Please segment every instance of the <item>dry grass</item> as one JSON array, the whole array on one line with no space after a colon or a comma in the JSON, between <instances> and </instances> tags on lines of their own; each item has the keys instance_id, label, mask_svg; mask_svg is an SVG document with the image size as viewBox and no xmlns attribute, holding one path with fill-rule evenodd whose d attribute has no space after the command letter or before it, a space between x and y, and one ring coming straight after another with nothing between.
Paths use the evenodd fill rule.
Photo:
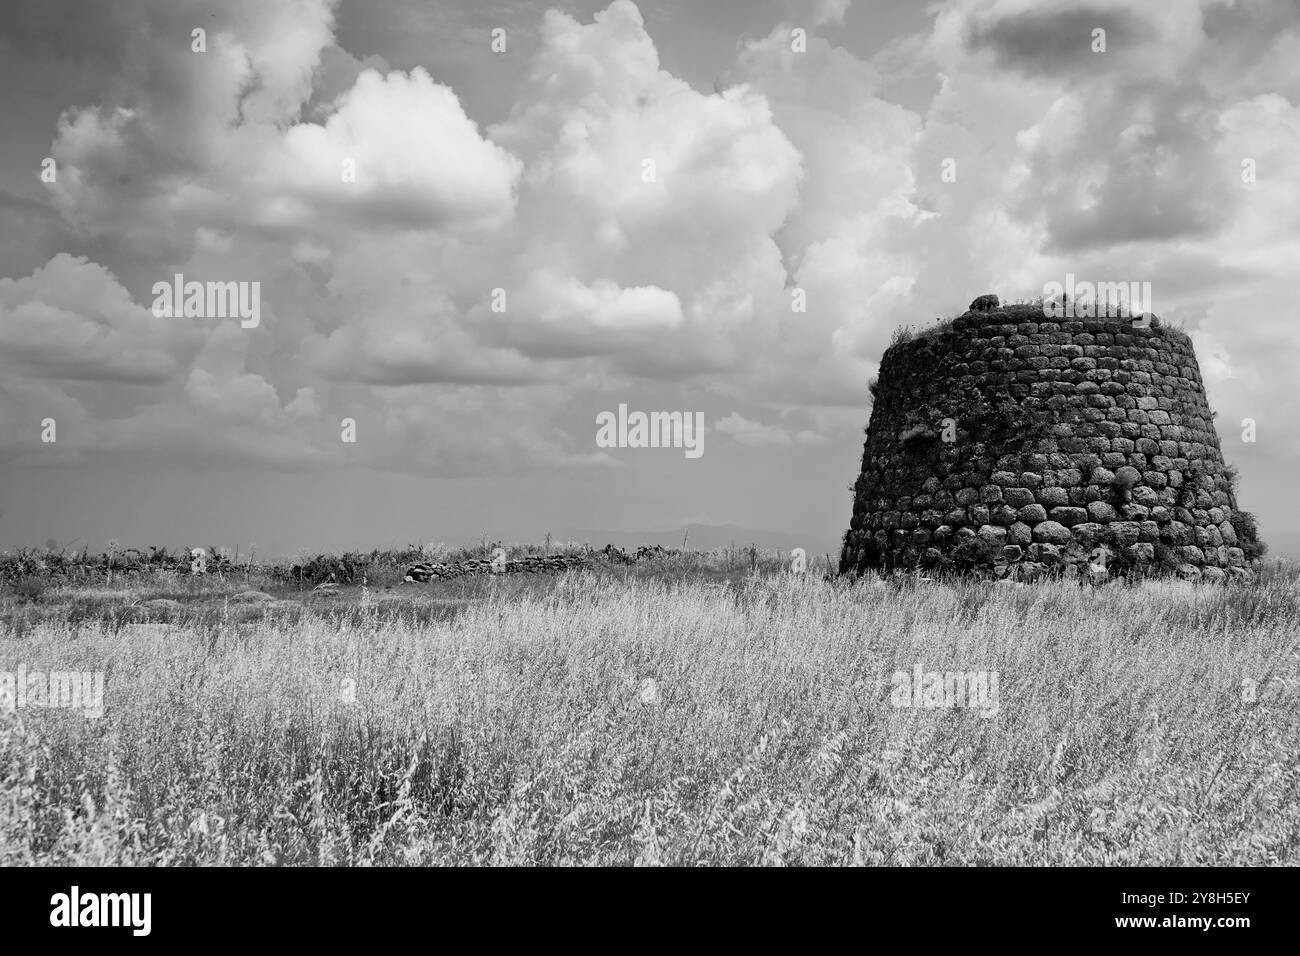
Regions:
<instances>
[{"instance_id":1,"label":"dry grass","mask_svg":"<svg viewBox=\"0 0 1300 956\"><path fill-rule=\"evenodd\" d=\"M1296 568L1276 566L1255 585L1236 589L1009 587L976 583L848 586L776 575L726 580L577 576L521 588L488 581L442 616L402 614L419 588L361 607L354 592L321 610L307 600L290 616L265 607L177 615L173 627L136 627L113 606L150 595L103 590L74 622L66 611L76 595L45 594L40 616L9 620L31 607L6 606L0 629L0 670L106 669L105 716L96 720L59 710L0 711L0 864L1294 864L1299 818L1300 593ZM998 713L893 707L889 677L920 664L926 670L997 671ZM1258 681L1255 702L1242 700L1245 678Z\"/></svg>"}]
</instances>

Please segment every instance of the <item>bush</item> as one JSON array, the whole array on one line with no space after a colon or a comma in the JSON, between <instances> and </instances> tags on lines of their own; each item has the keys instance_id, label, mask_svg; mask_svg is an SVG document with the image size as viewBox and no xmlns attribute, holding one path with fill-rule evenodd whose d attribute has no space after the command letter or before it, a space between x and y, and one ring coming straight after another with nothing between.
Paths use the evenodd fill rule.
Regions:
<instances>
[{"instance_id":1,"label":"bush","mask_svg":"<svg viewBox=\"0 0 1300 956\"><path fill-rule=\"evenodd\" d=\"M11 588L15 595L25 601L33 603L39 602L48 586L48 580L38 575L25 575L12 582Z\"/></svg>"},{"instance_id":2,"label":"bush","mask_svg":"<svg viewBox=\"0 0 1300 956\"><path fill-rule=\"evenodd\" d=\"M909 324L896 328L892 334L890 344L891 348L897 345L911 341L915 338L915 328Z\"/></svg>"},{"instance_id":3,"label":"bush","mask_svg":"<svg viewBox=\"0 0 1300 956\"><path fill-rule=\"evenodd\" d=\"M1239 489L1240 476L1238 466L1231 464L1225 464L1222 469L1221 475L1226 485L1228 491L1235 497Z\"/></svg>"},{"instance_id":4,"label":"bush","mask_svg":"<svg viewBox=\"0 0 1300 956\"><path fill-rule=\"evenodd\" d=\"M1252 513L1235 509L1230 516L1230 521L1237 537L1238 543L1248 561L1254 561L1263 557L1268 552L1268 545L1259 538L1256 518Z\"/></svg>"}]
</instances>

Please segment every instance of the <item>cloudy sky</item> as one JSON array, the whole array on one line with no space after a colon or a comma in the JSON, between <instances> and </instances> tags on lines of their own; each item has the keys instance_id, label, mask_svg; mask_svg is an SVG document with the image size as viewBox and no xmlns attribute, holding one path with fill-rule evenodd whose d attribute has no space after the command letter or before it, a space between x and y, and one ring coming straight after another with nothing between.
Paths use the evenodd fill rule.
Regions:
<instances>
[{"instance_id":1,"label":"cloudy sky","mask_svg":"<svg viewBox=\"0 0 1300 956\"><path fill-rule=\"evenodd\" d=\"M866 386L895 327L961 311L979 293L1026 299L1065 277L1152 282L1156 312L1194 335L1226 457L1242 468L1242 506L1258 513L1266 537L1300 530L1286 499L1300 464L1300 321L1292 285L1300 273L1300 16L1295 0L942 0L662 0L542 3L529 0L237 0L219 5L188 0L6 0L0 45L0 547L45 542L248 546L281 553L432 541L535 540L554 527L661 530L696 521L790 531L833 544L846 526L868 408ZM595 418L618 407L703 413L705 450L600 448ZM155 315L155 282L260 282L260 319ZM1257 421L1257 442L1241 441L1245 417Z\"/></svg>"}]
</instances>

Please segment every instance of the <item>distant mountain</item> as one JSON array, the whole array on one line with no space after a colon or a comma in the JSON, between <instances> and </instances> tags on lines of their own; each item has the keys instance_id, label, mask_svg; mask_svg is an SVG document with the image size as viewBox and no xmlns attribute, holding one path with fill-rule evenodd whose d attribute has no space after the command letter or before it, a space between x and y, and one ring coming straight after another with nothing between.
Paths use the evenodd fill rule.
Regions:
<instances>
[{"instance_id":1,"label":"distant mountain","mask_svg":"<svg viewBox=\"0 0 1300 956\"><path fill-rule=\"evenodd\" d=\"M839 545L836 540L817 534L803 534L747 528L731 524L715 525L691 524L674 530L654 532L600 530L596 529L558 528L551 531L554 541L588 542L597 549L609 543L625 549L646 545L660 545L667 548L681 548L685 536L687 547L693 550L709 550L718 548L755 546L761 549L789 551L797 547L803 548L811 555L827 553L838 558Z\"/></svg>"}]
</instances>

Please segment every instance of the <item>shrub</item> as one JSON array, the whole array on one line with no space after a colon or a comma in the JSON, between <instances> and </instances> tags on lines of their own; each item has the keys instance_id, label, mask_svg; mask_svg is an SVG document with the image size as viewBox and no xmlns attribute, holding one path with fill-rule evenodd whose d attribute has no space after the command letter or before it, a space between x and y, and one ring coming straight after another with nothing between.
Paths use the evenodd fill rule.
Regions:
<instances>
[{"instance_id":1,"label":"shrub","mask_svg":"<svg viewBox=\"0 0 1300 956\"><path fill-rule=\"evenodd\" d=\"M1238 492L1240 477L1239 470L1236 465L1230 464L1225 464L1221 473L1226 484L1228 491L1235 497Z\"/></svg>"},{"instance_id":2,"label":"shrub","mask_svg":"<svg viewBox=\"0 0 1300 956\"><path fill-rule=\"evenodd\" d=\"M12 582L11 588L15 595L25 601L33 603L39 602L48 586L48 580L38 575L25 575Z\"/></svg>"},{"instance_id":3,"label":"shrub","mask_svg":"<svg viewBox=\"0 0 1300 956\"><path fill-rule=\"evenodd\" d=\"M956 316L950 316L946 317L936 317L935 324L931 325L920 331L919 335L928 336L932 336L941 334L952 329L955 321Z\"/></svg>"},{"instance_id":4,"label":"shrub","mask_svg":"<svg viewBox=\"0 0 1300 956\"><path fill-rule=\"evenodd\" d=\"M911 341L916 335L914 327L909 324L895 329L891 337L890 347Z\"/></svg>"},{"instance_id":5,"label":"shrub","mask_svg":"<svg viewBox=\"0 0 1300 956\"><path fill-rule=\"evenodd\" d=\"M1230 521L1238 539L1238 544L1248 561L1253 561L1260 559L1267 553L1268 545L1259 538L1256 518L1252 513L1238 510L1233 510L1230 516Z\"/></svg>"}]
</instances>

